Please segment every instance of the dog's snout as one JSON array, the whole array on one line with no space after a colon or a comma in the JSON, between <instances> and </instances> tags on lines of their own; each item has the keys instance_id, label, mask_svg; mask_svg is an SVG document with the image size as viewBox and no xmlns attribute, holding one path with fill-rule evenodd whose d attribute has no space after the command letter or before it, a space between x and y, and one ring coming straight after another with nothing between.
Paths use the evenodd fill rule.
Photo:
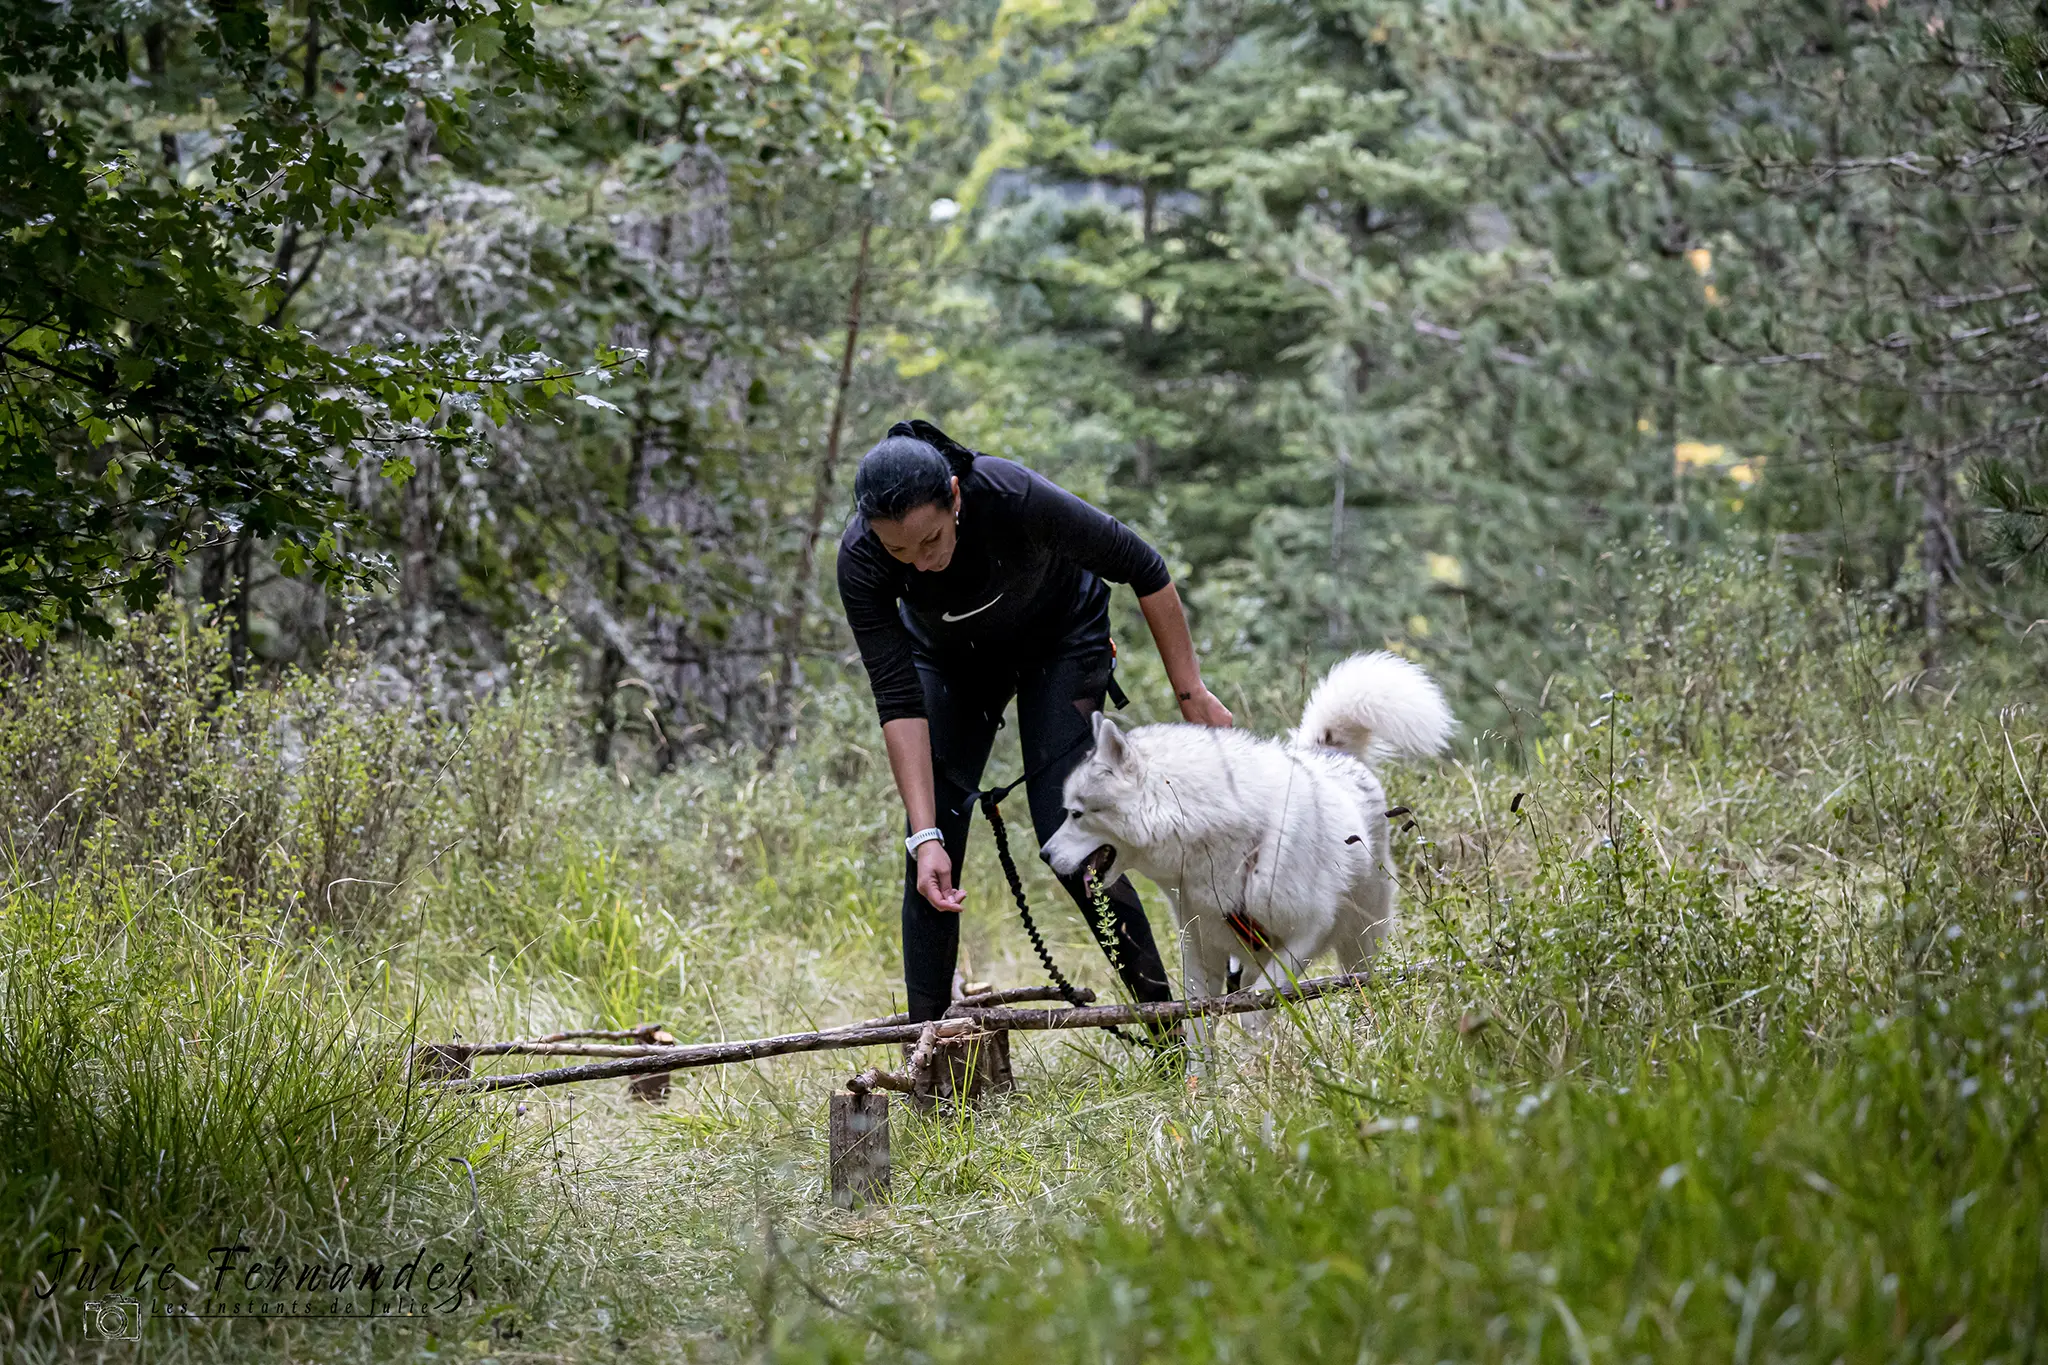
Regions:
<instances>
[{"instance_id":1,"label":"dog's snout","mask_svg":"<svg viewBox=\"0 0 2048 1365\"><path fill-rule=\"evenodd\" d=\"M1045 847L1041 847L1038 851L1038 856L1041 860L1049 865L1052 863L1052 857Z\"/></svg>"}]
</instances>

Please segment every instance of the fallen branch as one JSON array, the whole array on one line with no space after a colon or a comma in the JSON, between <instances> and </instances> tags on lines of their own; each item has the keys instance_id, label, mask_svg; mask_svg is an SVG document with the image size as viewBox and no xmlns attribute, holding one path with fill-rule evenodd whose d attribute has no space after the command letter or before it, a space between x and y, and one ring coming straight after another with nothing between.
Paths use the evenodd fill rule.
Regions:
<instances>
[{"instance_id":1,"label":"fallen branch","mask_svg":"<svg viewBox=\"0 0 2048 1365\"><path fill-rule=\"evenodd\" d=\"M479 1077L441 1083L443 1088L482 1090L544 1086L756 1060L767 1057L814 1051L854 1048L918 1040L929 1024L906 1024L872 1028L848 1028L711 1044L699 1044L649 1050L638 1055L539 1072ZM959 1036L976 1030L969 1020L936 1021L941 1036Z\"/></svg>"},{"instance_id":2,"label":"fallen branch","mask_svg":"<svg viewBox=\"0 0 2048 1365\"><path fill-rule=\"evenodd\" d=\"M966 1017L959 1012L965 1009L991 1007L1042 1000L1066 1000L1059 988L1047 985L993 990L964 996L954 1002L943 1017ZM906 1012L864 1021L848 1027L883 1027L911 1022ZM1077 988L1076 995L1081 1001L1092 1002L1097 998L1091 989Z\"/></svg>"},{"instance_id":3,"label":"fallen branch","mask_svg":"<svg viewBox=\"0 0 2048 1365\"><path fill-rule=\"evenodd\" d=\"M1309 979L1286 987L1244 991L1192 1001L1037 1010L956 1005L946 1019L929 1024L892 1024L874 1027L855 1027L713 1044L700 1044L650 1050L644 1054L538 1072L439 1081L438 1089L485 1090L532 1088L746 1061L805 1052L854 1048L924 1039L958 1037L982 1029L1050 1030L1104 1027L1132 1023L1165 1025L1196 1017L1256 1012L1370 985L1374 979L1368 972Z\"/></svg>"},{"instance_id":4,"label":"fallen branch","mask_svg":"<svg viewBox=\"0 0 2048 1365\"><path fill-rule=\"evenodd\" d=\"M930 1021L925 1024L915 1047L911 1053L904 1073L893 1073L881 1068L869 1068L849 1080L847 1090L856 1095L864 1095L876 1089L888 1089L907 1094L916 1094L919 1084L928 1082L931 1065L939 1044L941 1021Z\"/></svg>"},{"instance_id":5,"label":"fallen branch","mask_svg":"<svg viewBox=\"0 0 2048 1365\"><path fill-rule=\"evenodd\" d=\"M649 1057L670 1051L679 1044L662 1025L644 1024L630 1030L573 1030L523 1039L477 1043L450 1042L417 1044L414 1050L456 1064L479 1057L516 1055L525 1056L573 1056L607 1058ZM1055 986L1035 986L988 991L964 997L952 1006L945 1017L960 1017L956 1012L964 1008L991 1007L1038 1000L1058 1000L1063 998ZM832 1033L911 1024L907 1012L828 1029ZM1076 992L1083 1001L1094 1001L1095 993L1084 988ZM577 1041L586 1040L638 1040L634 1042Z\"/></svg>"},{"instance_id":6,"label":"fallen branch","mask_svg":"<svg viewBox=\"0 0 2048 1365\"><path fill-rule=\"evenodd\" d=\"M628 1030L573 1030L554 1033L533 1038L512 1041L533 1044L550 1044L578 1040L598 1040L624 1042L629 1040L643 1044L675 1044L676 1040L662 1024L644 1023Z\"/></svg>"},{"instance_id":7,"label":"fallen branch","mask_svg":"<svg viewBox=\"0 0 2048 1365\"><path fill-rule=\"evenodd\" d=\"M877 1090L890 1090L905 1094L914 1094L916 1090L916 1081L911 1075L893 1072L877 1067L870 1067L850 1078L847 1083L847 1091L855 1095L865 1095Z\"/></svg>"},{"instance_id":8,"label":"fallen branch","mask_svg":"<svg viewBox=\"0 0 2048 1365\"><path fill-rule=\"evenodd\" d=\"M544 1056L641 1057L671 1050L675 1044L618 1044L575 1042L547 1043L525 1040L472 1044L450 1043L418 1045L421 1050L430 1050L441 1055L464 1059L506 1055Z\"/></svg>"},{"instance_id":9,"label":"fallen branch","mask_svg":"<svg viewBox=\"0 0 2048 1365\"><path fill-rule=\"evenodd\" d=\"M1167 1025L1191 1018L1262 1011L1284 1004L1303 1002L1338 992L1365 988L1375 980L1370 973L1351 973L1303 980L1285 987L1241 991L1203 999L1130 1005L1083 1007L1060 1010L1024 1010L956 1006L948 1016L970 1020L989 1030L1055 1030L1104 1027L1126 1024Z\"/></svg>"},{"instance_id":10,"label":"fallen branch","mask_svg":"<svg viewBox=\"0 0 2048 1365\"><path fill-rule=\"evenodd\" d=\"M647 1055L676 1045L676 1039L660 1024L646 1023L627 1030L574 1030L500 1042L473 1043L453 1042L416 1044L412 1050L415 1057L431 1059L435 1065L462 1067L475 1057L508 1055L633 1057ZM585 1042L577 1040L635 1040L630 1043Z\"/></svg>"}]
</instances>

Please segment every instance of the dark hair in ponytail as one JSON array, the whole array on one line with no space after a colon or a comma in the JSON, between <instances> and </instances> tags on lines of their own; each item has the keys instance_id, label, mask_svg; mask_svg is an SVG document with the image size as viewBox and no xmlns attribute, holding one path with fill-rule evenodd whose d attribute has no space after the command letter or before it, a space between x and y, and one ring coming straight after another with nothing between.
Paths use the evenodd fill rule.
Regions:
<instances>
[{"instance_id":1,"label":"dark hair in ponytail","mask_svg":"<svg viewBox=\"0 0 2048 1365\"><path fill-rule=\"evenodd\" d=\"M950 479L968 474L977 455L927 421L915 419L894 424L885 438L864 454L853 481L856 509L865 520L899 521L913 511L928 505L951 506Z\"/></svg>"}]
</instances>

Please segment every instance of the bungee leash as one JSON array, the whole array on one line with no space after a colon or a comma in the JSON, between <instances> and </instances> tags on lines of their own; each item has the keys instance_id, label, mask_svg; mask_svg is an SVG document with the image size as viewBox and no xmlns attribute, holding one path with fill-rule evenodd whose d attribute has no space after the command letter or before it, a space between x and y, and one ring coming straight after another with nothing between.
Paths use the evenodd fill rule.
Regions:
<instances>
[{"instance_id":1,"label":"bungee leash","mask_svg":"<svg viewBox=\"0 0 2048 1365\"><path fill-rule=\"evenodd\" d=\"M1046 759L1006 785L972 792L960 810L969 811L977 803L989 822L999 861L1024 929L1051 982L1070 1006L1078 1007L1087 1003L1053 958L1031 912L1024 886L1009 844L1006 825L1000 811L1000 801L1016 789L1072 755L1074 750L1092 741L1092 734L1084 734L1073 744ZM1114 669L1115 647L1111 644L1111 669L1105 689L1109 698L1119 710L1128 705L1128 698L1116 681ZM1115 934L1107 920L1106 907L1097 907L1102 923L1099 932L1114 967L1121 969L1114 948ZM1107 1026L1107 1032L1129 1046L1155 1046L1115 1026ZM1105 889L1089 878L1093 875L1083 868L1084 884L1092 887L1097 896L1106 901Z\"/></svg>"},{"instance_id":2,"label":"bungee leash","mask_svg":"<svg viewBox=\"0 0 2048 1365\"><path fill-rule=\"evenodd\" d=\"M1070 1006L1078 1007L1087 1003L1055 962L1033 917L1019 871L1010 849L1005 822L1000 812L1000 800L1027 778L1021 777L1007 786L979 792L969 799L978 803L989 822L999 860L1025 931L1051 982ZM1129 1046L1149 1045L1117 1026L1108 1025L1106 1031Z\"/></svg>"}]
</instances>

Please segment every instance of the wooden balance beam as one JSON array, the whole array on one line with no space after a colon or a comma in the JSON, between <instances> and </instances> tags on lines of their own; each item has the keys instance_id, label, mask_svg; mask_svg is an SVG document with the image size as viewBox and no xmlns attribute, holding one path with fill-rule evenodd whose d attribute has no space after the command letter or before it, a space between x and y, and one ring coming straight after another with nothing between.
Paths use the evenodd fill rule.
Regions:
<instances>
[{"instance_id":1,"label":"wooden balance beam","mask_svg":"<svg viewBox=\"0 0 2048 1365\"><path fill-rule=\"evenodd\" d=\"M1159 1031L1189 1019L1258 1012L1370 986L1375 980L1370 973L1350 973L1303 980L1284 987L1243 991L1195 1000L1125 1005L1019 1009L997 1003L1057 997L1045 987L983 994L955 1003L940 1020L912 1024L898 1016L830 1029L748 1040L671 1046L656 1025L621 1031L585 1031L503 1043L416 1045L409 1054L415 1080L440 1091L477 1092L532 1088L630 1076L635 1097L659 1100L668 1088L669 1072L816 1051L906 1044L907 1064L903 1073L868 1067L830 1097L827 1184L830 1200L843 1208L887 1199L890 1189L889 1090L907 1094L921 1107L1012 1089L1007 1040L1010 1031L1050 1031L1136 1025ZM472 1057L502 1055L593 1055L604 1060L535 1072L487 1076L467 1075ZM629 1037L643 1041L610 1044L595 1039Z\"/></svg>"},{"instance_id":2,"label":"wooden balance beam","mask_svg":"<svg viewBox=\"0 0 2048 1365\"><path fill-rule=\"evenodd\" d=\"M632 1045L606 1049L606 1059L588 1064L506 1075L434 1077L428 1067L416 1066L414 1075L421 1083L444 1090L483 1091L550 1086L757 1060L771 1056L917 1042L930 1024L884 1022L754 1039L670 1046ZM1375 980L1368 972L1307 979L1284 987L1242 991L1203 999L1141 1004L1034 1010L960 1003L938 1022L939 1038L963 1038L978 1032L1088 1029L1124 1025L1168 1026L1192 1018L1256 1012L1368 986ZM416 1062L429 1057L447 1064L464 1064L474 1056L501 1055L513 1050L510 1044L419 1044L412 1050ZM517 1049L528 1053L597 1045L545 1043L536 1040Z\"/></svg>"}]
</instances>

